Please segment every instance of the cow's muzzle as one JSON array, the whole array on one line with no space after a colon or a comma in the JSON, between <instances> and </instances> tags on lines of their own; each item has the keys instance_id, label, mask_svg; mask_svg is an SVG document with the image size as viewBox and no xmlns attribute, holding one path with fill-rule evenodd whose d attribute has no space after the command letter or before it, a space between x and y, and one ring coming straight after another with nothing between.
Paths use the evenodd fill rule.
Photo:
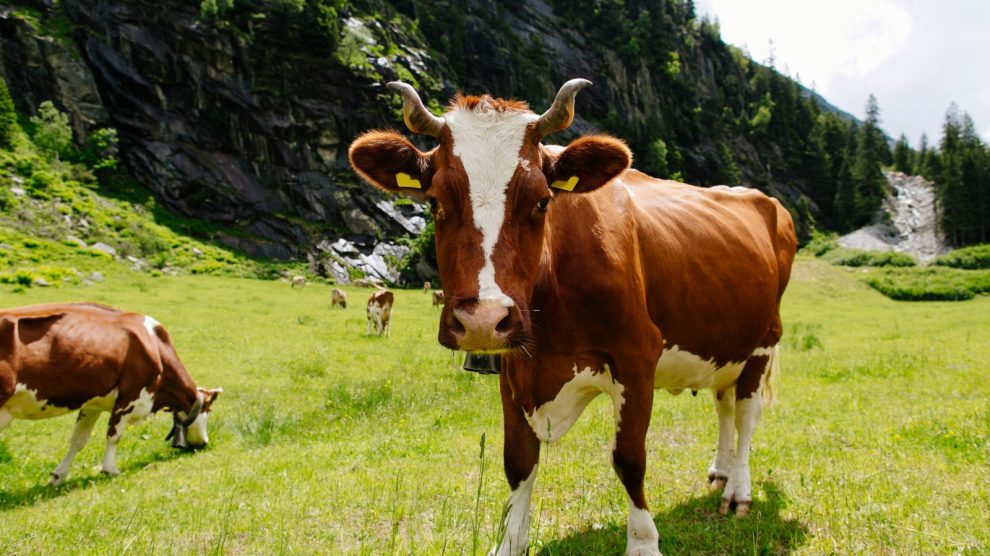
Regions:
<instances>
[{"instance_id":1,"label":"cow's muzzle","mask_svg":"<svg viewBox=\"0 0 990 556\"><path fill-rule=\"evenodd\" d=\"M172 447L185 449L189 447L186 438L186 429L193 424L202 412L204 401L201 393L197 393L197 398L189 412L188 416L183 420L179 419L178 413L173 413L173 427L165 439L167 440L172 439Z\"/></svg>"}]
</instances>

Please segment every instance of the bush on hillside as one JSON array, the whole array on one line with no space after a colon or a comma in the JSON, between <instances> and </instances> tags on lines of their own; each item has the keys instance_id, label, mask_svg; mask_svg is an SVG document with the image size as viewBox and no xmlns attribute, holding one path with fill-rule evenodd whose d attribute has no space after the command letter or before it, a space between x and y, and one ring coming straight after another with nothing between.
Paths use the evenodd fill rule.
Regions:
<instances>
[{"instance_id":1,"label":"bush on hillside","mask_svg":"<svg viewBox=\"0 0 990 556\"><path fill-rule=\"evenodd\" d=\"M868 251L839 247L826 253L822 258L831 263L837 265L855 267L912 267L917 265L915 259L908 254L889 251L884 252L878 251Z\"/></svg>"},{"instance_id":2,"label":"bush on hillside","mask_svg":"<svg viewBox=\"0 0 990 556\"><path fill-rule=\"evenodd\" d=\"M977 295L990 293L990 271L971 271L934 267L927 268L911 268L885 269L869 276L864 280L868 285L891 299L914 301L945 300L950 301L971 299Z\"/></svg>"},{"instance_id":3,"label":"bush on hillside","mask_svg":"<svg viewBox=\"0 0 990 556\"><path fill-rule=\"evenodd\" d=\"M934 265L964 269L990 269L990 244L981 244L955 250L934 260Z\"/></svg>"}]
</instances>

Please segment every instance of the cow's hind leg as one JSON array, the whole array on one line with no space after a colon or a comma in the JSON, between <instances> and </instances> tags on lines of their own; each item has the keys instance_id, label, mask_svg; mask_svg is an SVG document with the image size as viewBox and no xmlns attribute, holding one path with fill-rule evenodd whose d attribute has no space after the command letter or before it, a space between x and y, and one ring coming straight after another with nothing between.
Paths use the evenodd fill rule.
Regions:
<instances>
[{"instance_id":1,"label":"cow's hind leg","mask_svg":"<svg viewBox=\"0 0 990 556\"><path fill-rule=\"evenodd\" d=\"M713 489L719 491L723 490L733 467L735 456L734 448L735 438L735 407L736 403L735 388L731 387L715 393L715 404L717 412L719 429L717 451L708 471L708 479Z\"/></svg>"},{"instance_id":2,"label":"cow's hind leg","mask_svg":"<svg viewBox=\"0 0 990 556\"><path fill-rule=\"evenodd\" d=\"M94 426L99 416L100 411L82 409L79 413L72 435L68 451L53 473L49 484L54 485L58 485L64 482L68 475L74 457L82 450L89 440Z\"/></svg>"},{"instance_id":3,"label":"cow's hind leg","mask_svg":"<svg viewBox=\"0 0 990 556\"><path fill-rule=\"evenodd\" d=\"M762 415L764 391L771 367L775 364L779 355L779 348L775 345L772 347L762 348L749 358L736 386L735 417L735 425L738 436L734 464L722 494L720 513L726 514L734 503L737 515L744 516L748 514L752 498L749 458L752 437Z\"/></svg>"}]
</instances>

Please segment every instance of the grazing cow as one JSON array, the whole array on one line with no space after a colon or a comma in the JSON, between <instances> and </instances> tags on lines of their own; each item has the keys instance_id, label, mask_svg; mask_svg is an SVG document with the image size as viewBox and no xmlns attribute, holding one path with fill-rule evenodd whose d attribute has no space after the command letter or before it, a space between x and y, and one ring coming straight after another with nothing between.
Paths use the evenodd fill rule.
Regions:
<instances>
[{"instance_id":1,"label":"grazing cow","mask_svg":"<svg viewBox=\"0 0 990 556\"><path fill-rule=\"evenodd\" d=\"M425 281L423 285L423 292L425 293L429 292L432 288L432 285L430 281Z\"/></svg>"},{"instance_id":2,"label":"grazing cow","mask_svg":"<svg viewBox=\"0 0 990 556\"><path fill-rule=\"evenodd\" d=\"M432 295L432 302L434 308L443 306L445 301L444 296L444 292L441 290L435 290Z\"/></svg>"},{"instance_id":3,"label":"grazing cow","mask_svg":"<svg viewBox=\"0 0 990 556\"><path fill-rule=\"evenodd\" d=\"M331 307L338 306L343 309L346 309L347 301L347 297L345 292L337 288L333 288L331 294Z\"/></svg>"},{"instance_id":4,"label":"grazing cow","mask_svg":"<svg viewBox=\"0 0 990 556\"><path fill-rule=\"evenodd\" d=\"M384 333L386 337L390 337L390 316L394 299L393 292L386 290L376 290L370 297L367 304L367 333L371 336L373 327L375 332L379 337Z\"/></svg>"},{"instance_id":5,"label":"grazing cow","mask_svg":"<svg viewBox=\"0 0 990 556\"><path fill-rule=\"evenodd\" d=\"M561 148L542 144L542 138L571 125L576 93L591 82L577 78L564 84L547 112L536 116L523 102L457 95L441 118L429 113L411 85L390 83L404 98L404 120L412 132L436 137L437 147L425 153L394 131L371 131L358 138L349 149L350 164L368 181L386 192L401 193L430 203L435 224L437 265L448 299L441 313L438 340L445 347L476 353L500 353L500 384L504 421L504 466L511 492L500 554L521 554L527 551L530 504L541 444L561 438L592 399L602 392L611 398L617 422L612 463L629 497L627 554L659 554L658 534L642 490L646 465L645 441L655 390L711 389L720 421L717 449L707 477L723 490L721 512L747 513L751 499L749 444L761 414L768 376L778 368L780 328L779 304L789 277L796 244L792 220L779 202L748 188L701 188L653 178L630 168L631 154L623 141L605 136L584 136Z\"/></svg>"},{"instance_id":6,"label":"grazing cow","mask_svg":"<svg viewBox=\"0 0 990 556\"><path fill-rule=\"evenodd\" d=\"M73 459L89 440L92 429L101 412L110 412L106 449L102 464L103 474L118 475L116 460L117 443L126 427L163 408L174 413L173 446L204 446L208 441L206 426L212 403L221 391L198 388L179 359L166 329L151 317L94 304L79 303L37 305L0 310L0 432L15 418L34 420L58 416L75 410L79 411L67 454L52 474L51 484L58 485L66 479Z\"/></svg>"},{"instance_id":7,"label":"grazing cow","mask_svg":"<svg viewBox=\"0 0 990 556\"><path fill-rule=\"evenodd\" d=\"M303 287L306 285L306 278L303 276L297 276L292 276L290 288L295 288L296 286Z\"/></svg>"}]
</instances>

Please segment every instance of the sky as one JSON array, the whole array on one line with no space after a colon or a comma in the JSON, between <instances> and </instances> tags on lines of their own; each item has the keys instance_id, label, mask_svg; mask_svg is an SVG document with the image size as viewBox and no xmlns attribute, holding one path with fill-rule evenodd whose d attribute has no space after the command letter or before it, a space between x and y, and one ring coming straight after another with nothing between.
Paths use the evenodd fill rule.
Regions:
<instances>
[{"instance_id":1,"label":"sky","mask_svg":"<svg viewBox=\"0 0 990 556\"><path fill-rule=\"evenodd\" d=\"M969 113L985 142L990 140L990 0L832 0L828 2L801 0L695 0L696 12L718 20L724 42L746 48L755 61L767 62L772 50L775 68L813 88L832 104L863 120L869 94L875 94L880 109L881 127L892 138L905 134L915 149L924 131L931 146L938 143L948 107L954 101L962 112Z\"/></svg>"}]
</instances>

